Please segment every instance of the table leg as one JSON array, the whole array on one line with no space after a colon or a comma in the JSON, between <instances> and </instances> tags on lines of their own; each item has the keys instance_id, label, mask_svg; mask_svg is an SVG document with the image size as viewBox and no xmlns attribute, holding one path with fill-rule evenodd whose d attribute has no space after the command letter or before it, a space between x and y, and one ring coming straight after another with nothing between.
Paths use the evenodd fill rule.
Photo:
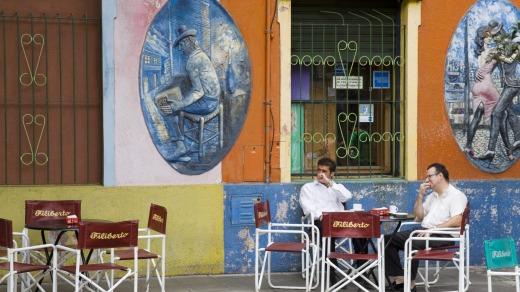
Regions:
<instances>
[{"instance_id":1,"label":"table leg","mask_svg":"<svg viewBox=\"0 0 520 292\"><path fill-rule=\"evenodd\" d=\"M53 251L49 252L47 248L44 249L47 262L46 263L47 266L51 265L53 255ZM61 231L58 235L54 243L54 245L58 245L59 242L62 236L66 231ZM45 244L46 244L45 230L41 230L42 243ZM43 279L44 278L40 279L39 284L41 285L43 281ZM39 288L37 286L36 292L40 291L39 290ZM50 274L52 280L52 273L51 275ZM77 231L76 233L76 238L77 236ZM30 259L30 254L29 256L29 261Z\"/></svg>"},{"instance_id":2,"label":"table leg","mask_svg":"<svg viewBox=\"0 0 520 292\"><path fill-rule=\"evenodd\" d=\"M386 249L388 245L393 239L400 228L402 223L402 221L398 221L398 223L396 227L390 236L389 240L385 244L385 249ZM396 292L391 282L389 277L386 273L386 269L385 271L385 277L389 287L390 287L391 291Z\"/></svg>"}]
</instances>

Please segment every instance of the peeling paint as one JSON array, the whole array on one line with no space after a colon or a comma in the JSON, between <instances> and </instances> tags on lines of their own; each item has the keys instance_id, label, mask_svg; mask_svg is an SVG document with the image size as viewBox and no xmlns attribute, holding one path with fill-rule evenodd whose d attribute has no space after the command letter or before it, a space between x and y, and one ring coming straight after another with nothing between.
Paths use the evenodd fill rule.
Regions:
<instances>
[{"instance_id":1,"label":"peeling paint","mask_svg":"<svg viewBox=\"0 0 520 292\"><path fill-rule=\"evenodd\" d=\"M470 222L470 241L471 253L470 264L475 265L485 265L485 259L483 243L486 239L509 237L520 238L520 227L516 222L520 212L520 180L465 180L463 181L452 181L453 185L460 189L467 195L471 205ZM397 182L341 182L352 192L353 198L346 204L361 203L367 209L377 206L397 205L400 211L411 212L419 186L422 181L415 181L409 182L404 180ZM233 195L262 194L262 200L269 199L274 222L299 223L301 219L301 209L298 202L300 189L304 183L272 184L224 185L226 207ZM254 224L247 229L243 226L238 227L230 225L231 211L229 207L225 209L225 273L254 273L254 267ZM282 272L299 271L300 257L282 256L273 257L273 271ZM393 231L394 225L384 223L381 230L386 234Z\"/></svg>"}]
</instances>

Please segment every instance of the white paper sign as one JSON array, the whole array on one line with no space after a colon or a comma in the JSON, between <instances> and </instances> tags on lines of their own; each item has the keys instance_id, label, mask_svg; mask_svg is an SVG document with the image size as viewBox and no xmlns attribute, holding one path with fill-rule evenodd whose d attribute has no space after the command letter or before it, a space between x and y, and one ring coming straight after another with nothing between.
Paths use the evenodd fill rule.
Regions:
<instances>
[{"instance_id":1,"label":"white paper sign","mask_svg":"<svg viewBox=\"0 0 520 292\"><path fill-rule=\"evenodd\" d=\"M363 89L363 77L361 76L348 76L348 78L345 76L333 76L333 88L338 89Z\"/></svg>"}]
</instances>

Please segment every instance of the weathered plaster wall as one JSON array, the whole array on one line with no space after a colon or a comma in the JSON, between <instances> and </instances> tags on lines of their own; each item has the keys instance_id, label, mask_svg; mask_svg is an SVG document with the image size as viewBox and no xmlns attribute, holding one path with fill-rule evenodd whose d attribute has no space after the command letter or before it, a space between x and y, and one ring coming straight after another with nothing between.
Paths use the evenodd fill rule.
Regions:
<instances>
[{"instance_id":1,"label":"weathered plaster wall","mask_svg":"<svg viewBox=\"0 0 520 292\"><path fill-rule=\"evenodd\" d=\"M295 183L294 184L224 185L225 196L224 203L224 235L225 273L254 273L254 252L255 230L254 222L247 224L232 224L232 217L237 215L237 210L232 207L233 198L249 196L254 199L259 196L264 200L269 198L273 222L295 223L301 220L301 209L298 202L299 192L303 184ZM485 265L485 259L483 243L486 239L506 237L513 237L519 246L520 228L516 223L516 219L520 214L520 180L498 180L494 181L480 180L460 180L451 182L467 195L471 205L470 222L470 264L475 265ZM394 205L398 206L399 210L411 212L420 182L394 181L380 182L348 182L343 184L353 193L353 199L346 205L351 207L353 203L361 203L366 208ZM275 271L298 271L300 263L300 258L294 255L273 256L273 266ZM384 223L382 229L384 233L390 233L394 227L388 223Z\"/></svg>"}]
</instances>

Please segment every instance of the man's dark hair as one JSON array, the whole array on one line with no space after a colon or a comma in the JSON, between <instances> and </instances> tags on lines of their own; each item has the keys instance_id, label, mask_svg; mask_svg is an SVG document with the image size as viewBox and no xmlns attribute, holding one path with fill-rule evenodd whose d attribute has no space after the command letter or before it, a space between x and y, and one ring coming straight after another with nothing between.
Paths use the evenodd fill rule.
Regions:
<instances>
[{"instance_id":1,"label":"man's dark hair","mask_svg":"<svg viewBox=\"0 0 520 292\"><path fill-rule=\"evenodd\" d=\"M331 159L327 157L325 157L318 160L318 166L327 166L331 172L335 172L336 167L336 163Z\"/></svg>"},{"instance_id":2,"label":"man's dark hair","mask_svg":"<svg viewBox=\"0 0 520 292\"><path fill-rule=\"evenodd\" d=\"M436 173L442 173L444 178L448 183L449 181L449 175L448 171L444 165L439 163L434 163L430 165L429 165L426 170L427 170L433 167L434 168Z\"/></svg>"}]
</instances>

